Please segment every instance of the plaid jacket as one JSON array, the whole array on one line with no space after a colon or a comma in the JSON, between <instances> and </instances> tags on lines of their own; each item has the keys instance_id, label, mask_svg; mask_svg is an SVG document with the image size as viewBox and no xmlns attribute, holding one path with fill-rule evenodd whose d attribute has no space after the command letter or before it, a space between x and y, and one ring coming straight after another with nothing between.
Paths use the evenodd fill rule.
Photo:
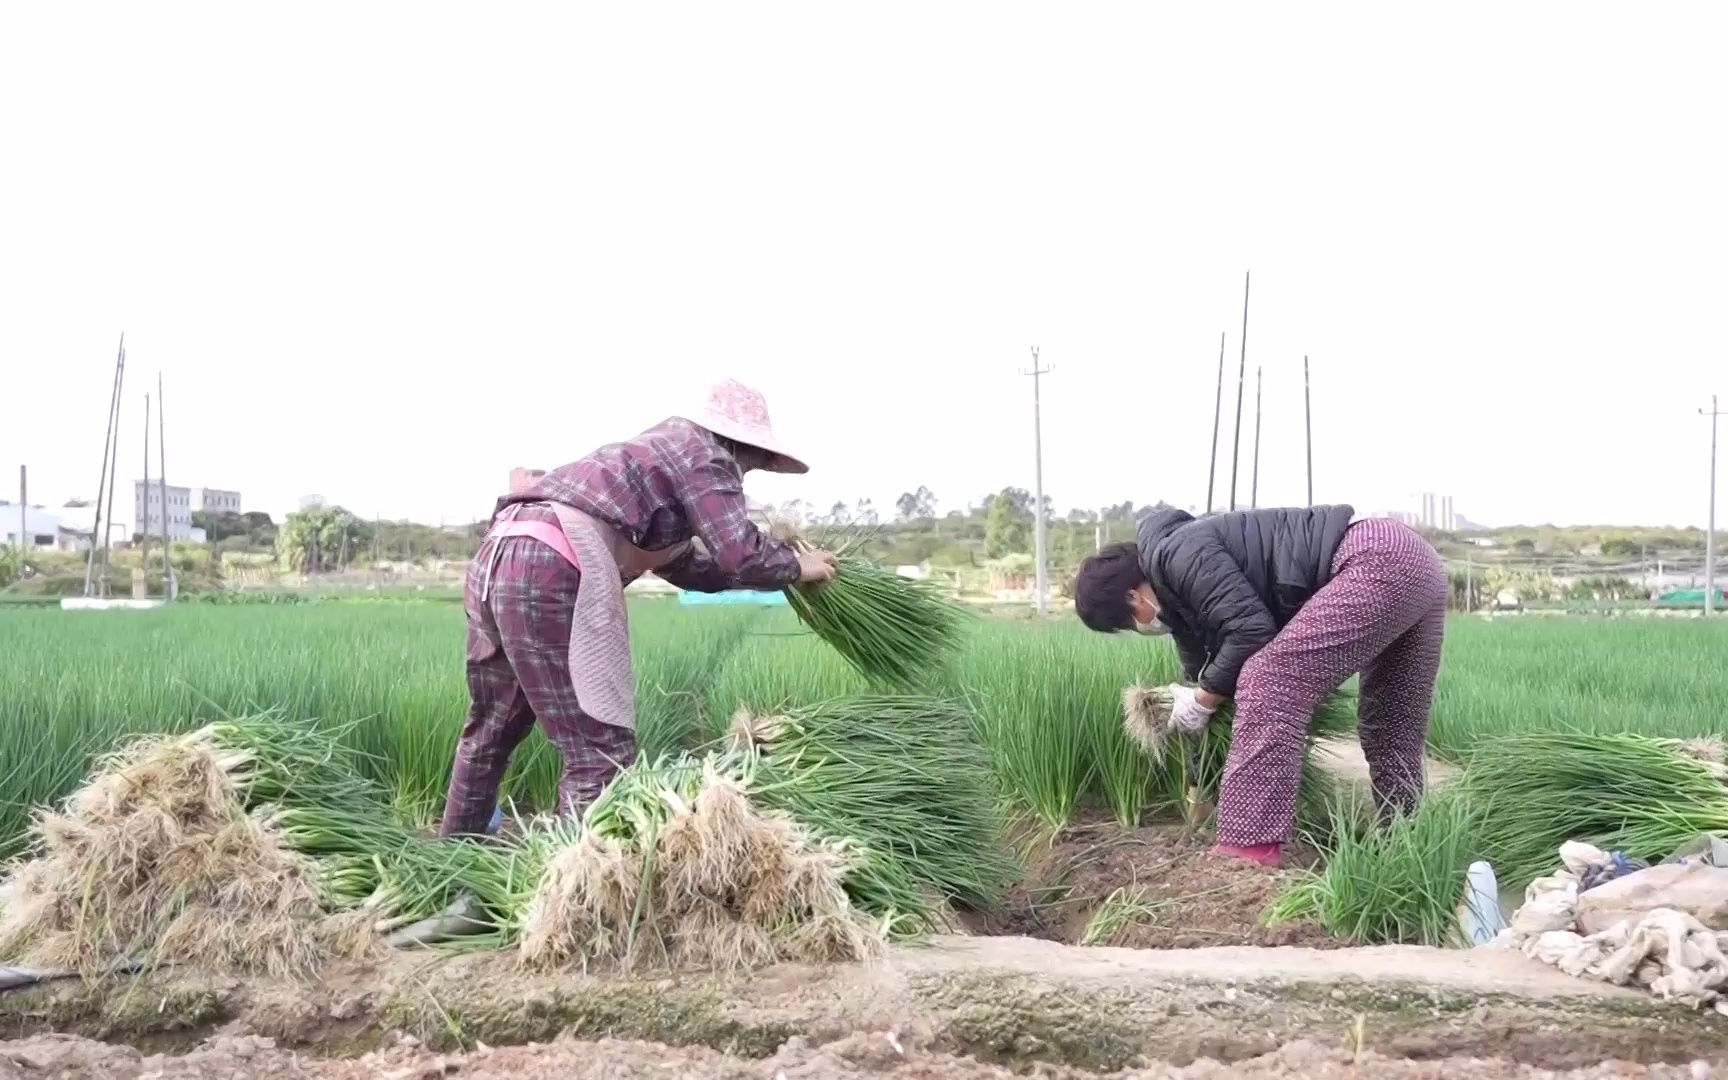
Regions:
<instances>
[{"instance_id":1,"label":"plaid jacket","mask_svg":"<svg viewBox=\"0 0 1728 1080\"><path fill-rule=\"evenodd\" d=\"M702 545L655 572L679 588L704 592L741 588L771 591L795 583L800 572L796 553L786 544L762 532L748 517L740 466L708 430L681 418L671 418L628 441L603 446L582 459L548 472L525 490L500 498L495 513L513 502L560 502L619 529L635 546L652 551L696 538Z\"/></svg>"}]
</instances>

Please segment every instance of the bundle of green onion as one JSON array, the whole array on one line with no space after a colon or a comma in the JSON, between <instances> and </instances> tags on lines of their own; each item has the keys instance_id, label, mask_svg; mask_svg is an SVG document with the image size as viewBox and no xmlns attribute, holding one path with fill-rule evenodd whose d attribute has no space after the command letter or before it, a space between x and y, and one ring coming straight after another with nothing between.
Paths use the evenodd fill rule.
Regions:
<instances>
[{"instance_id":1,"label":"bundle of green onion","mask_svg":"<svg viewBox=\"0 0 1728 1080\"><path fill-rule=\"evenodd\" d=\"M785 590L790 604L800 620L867 677L892 686L910 688L927 684L932 675L945 665L956 647L966 613L933 582L908 579L863 557L861 550L868 534L839 530L791 541L801 551L817 549L831 551L838 558L835 579L824 584L798 584Z\"/></svg>"},{"instance_id":2,"label":"bundle of green onion","mask_svg":"<svg viewBox=\"0 0 1728 1080\"><path fill-rule=\"evenodd\" d=\"M836 700L772 716L739 713L724 744L703 754L640 760L616 777L577 825L531 830L524 843L543 868L532 897L519 893L511 925L519 929L524 957L531 964L674 962L731 967L779 959L854 958L867 954L881 935L912 934L939 927L947 903L986 905L997 899L1015 868L1003 844L988 760L973 736L973 719L962 705L930 697L878 695Z\"/></svg>"},{"instance_id":3,"label":"bundle of green onion","mask_svg":"<svg viewBox=\"0 0 1728 1080\"><path fill-rule=\"evenodd\" d=\"M187 735L185 740L209 746L232 779L244 805L274 828L290 848L316 861L325 902L334 910L367 910L381 932L440 914L465 891L477 896L483 908L497 916L514 872L510 851L474 840L441 840L423 837L397 818L383 789L363 777L357 752L342 742L343 731L288 719L282 712L264 712L248 716L227 718Z\"/></svg>"},{"instance_id":4,"label":"bundle of green onion","mask_svg":"<svg viewBox=\"0 0 1728 1080\"><path fill-rule=\"evenodd\" d=\"M856 914L840 884L856 857L845 841L820 837L787 815L764 808L747 795L755 760L747 753L721 751L701 758L686 756L638 763L620 774L584 814L579 829L556 825L529 844L544 864L534 891L512 922L526 963L543 968L575 965L752 967L780 960L857 960L873 952L880 939Z\"/></svg>"},{"instance_id":5,"label":"bundle of green onion","mask_svg":"<svg viewBox=\"0 0 1728 1080\"><path fill-rule=\"evenodd\" d=\"M925 696L871 695L832 700L770 717L741 716L734 719L733 738L750 744L758 757L748 784L753 798L786 812L821 835L851 841L864 853L863 862L846 877L846 889L860 909L917 930L934 929L942 916L935 906L948 901L975 908L993 906L1017 870L1003 842L1001 817L988 755L975 736L975 719L962 703Z\"/></svg>"},{"instance_id":6,"label":"bundle of green onion","mask_svg":"<svg viewBox=\"0 0 1728 1080\"><path fill-rule=\"evenodd\" d=\"M1579 840L1641 859L1663 859L1701 833L1728 833L1728 791L1720 747L1627 733L1530 732L1501 735L1469 758L1461 785L1480 810L1479 855L1492 861L1502 882L1517 887L1554 870L1556 849L1567 840Z\"/></svg>"}]
</instances>

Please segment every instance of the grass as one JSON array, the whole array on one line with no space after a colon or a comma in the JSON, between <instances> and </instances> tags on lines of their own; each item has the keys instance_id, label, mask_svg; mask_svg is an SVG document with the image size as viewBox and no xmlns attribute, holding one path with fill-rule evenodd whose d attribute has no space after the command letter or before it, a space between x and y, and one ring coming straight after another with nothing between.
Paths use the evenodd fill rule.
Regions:
<instances>
[{"instance_id":1,"label":"grass","mask_svg":"<svg viewBox=\"0 0 1728 1080\"><path fill-rule=\"evenodd\" d=\"M187 731L220 717L274 709L302 724L342 730L344 743L359 751L365 776L388 791L404 817L419 824L434 821L441 805L467 701L461 657L464 618L459 608L431 604L334 602L284 606L189 606L151 612L69 613L56 610L6 610L0 617L0 776L0 859L16 853L32 808L70 793L92 761L127 733ZM692 703L712 677L711 660L742 644L757 613L718 609L693 612L650 602L632 611L639 704L638 724L644 742L673 740L697 715ZM533 809L555 805L558 756L536 731L516 754L504 797Z\"/></svg>"},{"instance_id":2,"label":"grass","mask_svg":"<svg viewBox=\"0 0 1728 1080\"><path fill-rule=\"evenodd\" d=\"M1459 617L1448 624L1444 658L1429 738L1431 750L1444 759L1462 763L1476 748L1512 731L1636 732L1678 738L1728 733L1728 676L1723 673L1719 658L1728 654L1728 622L1653 618L1586 619L1527 617L1490 621Z\"/></svg>"},{"instance_id":3,"label":"grass","mask_svg":"<svg viewBox=\"0 0 1728 1080\"><path fill-rule=\"evenodd\" d=\"M1317 919L1331 934L1358 944L1405 943L1441 946L1454 943L1457 907L1462 898L1465 871L1478 849L1479 806L1454 790L1432 793L1414 812L1384 829L1362 827L1338 830L1321 842L1326 855L1324 868L1296 884L1266 915L1271 924L1305 918ZM1345 799L1336 810L1334 820L1365 821L1366 811Z\"/></svg>"},{"instance_id":4,"label":"grass","mask_svg":"<svg viewBox=\"0 0 1728 1080\"><path fill-rule=\"evenodd\" d=\"M1010 799L1052 832L1067 824L1086 795L1098 786L1102 759L1120 760L1120 694L1123 684L1150 667L1166 667L1173 663L1160 649L1125 650L1102 647L1117 643L1096 641L1080 627L1061 624L1017 627L993 623L981 628L956 665L956 689L969 698L979 718L983 740L991 750L998 781Z\"/></svg>"},{"instance_id":5,"label":"grass","mask_svg":"<svg viewBox=\"0 0 1728 1080\"><path fill-rule=\"evenodd\" d=\"M1325 853L1324 869L1291 889L1268 915L1273 921L1312 916L1339 938L1362 943L1400 942L1433 945L1454 944L1466 869L1473 860L1488 860L1502 888L1519 893L1530 881L1557 869L1561 844L1577 839L1655 863L1705 832L1728 834L1728 770L1720 762L1721 744L1700 746L1640 734L1534 731L1505 733L1477 748L1460 779L1424 799L1415 812L1382 829L1343 826L1317 844ZM1361 806L1339 806L1331 820L1351 824L1365 819Z\"/></svg>"},{"instance_id":6,"label":"grass","mask_svg":"<svg viewBox=\"0 0 1728 1080\"><path fill-rule=\"evenodd\" d=\"M1145 886L1129 885L1114 889L1089 919L1081 940L1082 945L1111 945L1130 927L1149 924L1156 921L1162 908L1168 905L1168 901L1159 901L1150 897Z\"/></svg>"},{"instance_id":7,"label":"grass","mask_svg":"<svg viewBox=\"0 0 1728 1080\"><path fill-rule=\"evenodd\" d=\"M300 723L341 732L345 743L360 752L366 779L386 789L403 819L422 826L437 819L467 699L459 654L463 615L447 605L330 602L300 605L205 605L139 613L0 612L0 647L12 661L0 675L0 764L10 778L0 805L0 856L13 853L32 807L66 794L85 771L90 758L127 732L188 730L216 717L274 709ZM1168 643L1093 635L1073 623L1028 624L980 620L966 628L955 663L936 674L932 689L968 701L991 757L996 782L1009 804L1053 830L1069 823L1080 806L1096 801L1126 824L1180 807L1186 760L1154 770L1120 732L1120 691L1129 681L1174 679L1177 665ZM646 601L631 611L640 747L644 756L660 757L714 738L738 707L773 710L864 692L869 680L782 610L693 609ZM518 749L503 798L528 810L553 806L560 762L537 732ZM1195 761L1215 780L1227 742L1213 738Z\"/></svg>"}]
</instances>

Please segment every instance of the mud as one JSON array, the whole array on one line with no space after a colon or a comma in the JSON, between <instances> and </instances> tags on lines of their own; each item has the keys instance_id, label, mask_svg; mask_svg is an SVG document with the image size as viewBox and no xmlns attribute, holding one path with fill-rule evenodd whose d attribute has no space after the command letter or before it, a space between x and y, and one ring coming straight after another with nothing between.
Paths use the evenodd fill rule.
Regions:
<instances>
[{"instance_id":1,"label":"mud","mask_svg":"<svg viewBox=\"0 0 1728 1080\"><path fill-rule=\"evenodd\" d=\"M1262 914L1291 884L1290 871L1276 871L1210 853L1206 840L1180 825L1154 824L1129 829L1109 820L1090 820L1061 832L1054 840L1033 844L1027 852L1025 877L996 912L963 915L965 925L974 934L1023 936L1074 944L1111 945L1149 949L1189 949L1232 945L1338 947L1343 946L1316 923L1294 923L1270 929L1262 925ZM1289 859L1292 868L1314 864L1313 854L1294 849Z\"/></svg>"}]
</instances>

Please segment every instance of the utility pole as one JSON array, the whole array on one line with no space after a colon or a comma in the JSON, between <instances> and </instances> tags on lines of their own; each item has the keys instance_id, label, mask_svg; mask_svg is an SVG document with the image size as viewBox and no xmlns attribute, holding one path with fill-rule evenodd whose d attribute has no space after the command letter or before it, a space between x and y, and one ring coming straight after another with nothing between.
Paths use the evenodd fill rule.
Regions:
<instances>
[{"instance_id":1,"label":"utility pole","mask_svg":"<svg viewBox=\"0 0 1728 1080\"><path fill-rule=\"evenodd\" d=\"M1231 484L1230 489L1229 509L1234 512L1237 508L1236 498L1244 383L1245 379L1245 353L1250 277L1250 273L1245 273L1245 282L1243 328L1240 345L1241 349L1235 429L1233 439Z\"/></svg>"},{"instance_id":2,"label":"utility pole","mask_svg":"<svg viewBox=\"0 0 1728 1080\"><path fill-rule=\"evenodd\" d=\"M105 428L104 451L94 509L92 534L87 559L83 595L90 598L96 585L94 570L97 560L106 548L105 526L109 525L104 516L103 505L109 474L109 456L114 450L114 432L121 389L124 359L124 333L122 333L117 356L113 383L111 387L110 408Z\"/></svg>"},{"instance_id":3,"label":"utility pole","mask_svg":"<svg viewBox=\"0 0 1728 1080\"><path fill-rule=\"evenodd\" d=\"M1260 444L1262 391L1263 385L1263 368L1257 365L1256 414L1252 479L1251 480L1251 508L1257 508L1258 467Z\"/></svg>"},{"instance_id":4,"label":"utility pole","mask_svg":"<svg viewBox=\"0 0 1728 1080\"><path fill-rule=\"evenodd\" d=\"M1042 480L1041 425L1041 377L1051 372L1051 368L1041 366L1039 346L1032 346L1031 351L1033 363L1031 369L1021 371L1033 379L1034 391L1035 485L1034 497L1035 529L1035 600L1037 613L1043 615L1047 609L1046 529Z\"/></svg>"},{"instance_id":5,"label":"utility pole","mask_svg":"<svg viewBox=\"0 0 1728 1080\"><path fill-rule=\"evenodd\" d=\"M19 572L21 577L30 544L28 524L27 465L20 464L20 511L18 541L19 551Z\"/></svg>"},{"instance_id":6,"label":"utility pole","mask_svg":"<svg viewBox=\"0 0 1728 1080\"><path fill-rule=\"evenodd\" d=\"M1710 484L1705 563L1705 616L1713 615L1715 608L1715 564L1715 530L1717 435L1717 417L1721 415L1716 394L1712 396L1712 404L1708 413L1701 409L1700 413L1711 418Z\"/></svg>"},{"instance_id":7,"label":"utility pole","mask_svg":"<svg viewBox=\"0 0 1728 1080\"><path fill-rule=\"evenodd\" d=\"M143 436L143 477L139 508L142 520L134 524L141 538L139 573L145 576L138 580L147 580L150 539L150 527L148 505L150 490L150 467L149 463L151 404L150 394L145 392L145 412ZM164 559L168 554L164 548Z\"/></svg>"},{"instance_id":8,"label":"utility pole","mask_svg":"<svg viewBox=\"0 0 1728 1080\"><path fill-rule=\"evenodd\" d=\"M1214 428L1212 436L1212 446L1209 467L1206 512L1210 516L1214 507L1214 490L1216 474L1216 462L1220 427L1222 382L1224 374L1224 368L1226 333L1221 331L1215 400Z\"/></svg>"},{"instance_id":9,"label":"utility pole","mask_svg":"<svg viewBox=\"0 0 1728 1080\"><path fill-rule=\"evenodd\" d=\"M111 559L113 516L113 504L117 483L118 439L120 424L120 403L122 399L124 358L124 350L122 346L119 359L119 380L116 386L113 432L111 438L113 449L108 458L109 472L105 511L107 520L104 536L102 568L100 583L100 595L105 598L111 596Z\"/></svg>"},{"instance_id":10,"label":"utility pole","mask_svg":"<svg viewBox=\"0 0 1728 1080\"><path fill-rule=\"evenodd\" d=\"M164 565L164 599L171 602L176 598L177 585L173 571L168 523L168 513L165 459L165 397L162 384L162 376L159 371L157 400L159 469L160 476L159 480L162 506L162 534Z\"/></svg>"},{"instance_id":11,"label":"utility pole","mask_svg":"<svg viewBox=\"0 0 1728 1080\"><path fill-rule=\"evenodd\" d=\"M1307 471L1307 506L1312 507L1314 502L1312 476L1312 438L1311 395L1309 375L1309 357L1304 355L1304 391Z\"/></svg>"}]
</instances>

